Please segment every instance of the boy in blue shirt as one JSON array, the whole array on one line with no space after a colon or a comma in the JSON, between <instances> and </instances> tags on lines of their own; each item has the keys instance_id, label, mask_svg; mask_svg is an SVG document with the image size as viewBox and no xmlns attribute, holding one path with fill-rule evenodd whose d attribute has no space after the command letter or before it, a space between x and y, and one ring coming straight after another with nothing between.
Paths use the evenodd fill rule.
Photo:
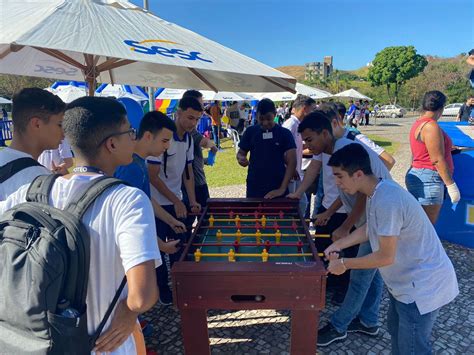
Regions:
<instances>
[{"instance_id":1,"label":"boy in blue shirt","mask_svg":"<svg viewBox=\"0 0 474 355\"><path fill-rule=\"evenodd\" d=\"M247 190L246 194L247 198L266 198L271 199L277 197L286 195L289 182L294 175L296 170L296 145L293 136L289 130L278 125L274 121L276 114L276 109L272 100L264 99L258 103L257 110L257 116L258 124L247 129L241 138L237 155L237 160L240 165L244 167L249 166L247 178ZM250 162L246 157L250 151Z\"/></svg>"},{"instance_id":2,"label":"boy in blue shirt","mask_svg":"<svg viewBox=\"0 0 474 355\"><path fill-rule=\"evenodd\" d=\"M176 130L175 123L163 113L158 111L153 111L145 114L141 121L138 133L133 156L133 162L126 166L121 166L117 168L114 176L127 182L132 186L141 189L151 200L153 208L155 213L155 217L161 220L171 227L177 233L182 233L186 230L184 224L176 219L159 205L155 200L151 198L149 177L145 157L152 156L159 156L169 147L171 138ZM179 240L175 240L167 242L161 239L167 236L161 236L162 238L158 238L158 244L161 252L168 254L176 253Z\"/></svg>"}]
</instances>

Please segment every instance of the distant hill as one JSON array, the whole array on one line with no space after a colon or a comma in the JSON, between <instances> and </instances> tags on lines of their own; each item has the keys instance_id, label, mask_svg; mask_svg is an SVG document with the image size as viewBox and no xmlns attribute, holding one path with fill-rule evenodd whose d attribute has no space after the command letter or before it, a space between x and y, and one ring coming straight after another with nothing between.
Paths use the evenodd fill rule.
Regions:
<instances>
[{"instance_id":1,"label":"distant hill","mask_svg":"<svg viewBox=\"0 0 474 355\"><path fill-rule=\"evenodd\" d=\"M304 65L293 65L291 66L285 66L277 67L276 69L297 79L298 83L304 81L304 75L305 69ZM348 71L342 70L339 71L342 73L348 73L356 75L361 78L365 78L367 77L369 68L365 66L355 70Z\"/></svg>"},{"instance_id":2,"label":"distant hill","mask_svg":"<svg viewBox=\"0 0 474 355\"><path fill-rule=\"evenodd\" d=\"M293 65L295 66L283 66L275 68L276 69L280 71L297 79L298 83L304 81L304 77L305 67L303 66Z\"/></svg>"},{"instance_id":3,"label":"distant hill","mask_svg":"<svg viewBox=\"0 0 474 355\"><path fill-rule=\"evenodd\" d=\"M459 102L464 102L469 94L472 93L467 77L470 70L469 66L465 62L465 55L460 55L449 58L445 58L427 55L428 65L420 75L406 82L400 90L398 103L403 106L415 108L419 107L423 95L426 91L433 90L439 90L446 94L448 99L448 103ZM373 87L367 80L369 67L365 66L355 70L348 71L344 70L340 70L324 80L315 79L314 81L309 83L304 81L304 65L293 65L275 68L296 78L300 82L316 87L327 90L334 93L353 88L370 97L376 102L384 104L390 103L385 86Z\"/></svg>"}]
</instances>

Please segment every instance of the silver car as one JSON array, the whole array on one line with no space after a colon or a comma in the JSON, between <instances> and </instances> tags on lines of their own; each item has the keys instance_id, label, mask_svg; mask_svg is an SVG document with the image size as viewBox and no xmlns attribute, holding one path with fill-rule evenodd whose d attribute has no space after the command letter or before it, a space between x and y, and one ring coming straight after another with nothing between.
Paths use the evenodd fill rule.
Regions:
<instances>
[{"instance_id":1,"label":"silver car","mask_svg":"<svg viewBox=\"0 0 474 355\"><path fill-rule=\"evenodd\" d=\"M454 104L450 104L444 107L443 114L443 116L457 116L461 107L464 104L460 103L452 103Z\"/></svg>"},{"instance_id":2,"label":"silver car","mask_svg":"<svg viewBox=\"0 0 474 355\"><path fill-rule=\"evenodd\" d=\"M381 107L377 113L377 117L388 117L395 118L399 117L400 118L404 116L407 112L405 109L398 105L383 105L385 106L381 106Z\"/></svg>"}]
</instances>

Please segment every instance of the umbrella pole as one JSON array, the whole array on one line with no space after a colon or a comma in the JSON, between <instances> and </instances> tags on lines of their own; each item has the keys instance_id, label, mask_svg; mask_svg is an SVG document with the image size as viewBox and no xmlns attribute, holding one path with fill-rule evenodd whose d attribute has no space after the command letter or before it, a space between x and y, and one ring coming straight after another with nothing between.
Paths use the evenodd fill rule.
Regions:
<instances>
[{"instance_id":1,"label":"umbrella pole","mask_svg":"<svg viewBox=\"0 0 474 355\"><path fill-rule=\"evenodd\" d=\"M86 81L88 85L88 96L94 96L95 90L95 78L91 77L87 77L86 80Z\"/></svg>"}]
</instances>

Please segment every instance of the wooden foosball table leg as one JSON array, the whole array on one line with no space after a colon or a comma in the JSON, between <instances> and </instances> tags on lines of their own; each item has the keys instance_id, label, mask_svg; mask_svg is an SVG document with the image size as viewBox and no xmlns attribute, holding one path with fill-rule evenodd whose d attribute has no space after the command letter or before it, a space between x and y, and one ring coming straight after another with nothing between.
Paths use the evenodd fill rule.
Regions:
<instances>
[{"instance_id":1,"label":"wooden foosball table leg","mask_svg":"<svg viewBox=\"0 0 474 355\"><path fill-rule=\"evenodd\" d=\"M315 355L316 353L317 334L319 321L319 311L296 310L292 310L291 315L291 329L290 352L293 355Z\"/></svg>"},{"instance_id":2,"label":"wooden foosball table leg","mask_svg":"<svg viewBox=\"0 0 474 355\"><path fill-rule=\"evenodd\" d=\"M185 353L187 355L210 355L210 346L208 332L207 317L207 313L205 309L188 309L180 311L182 331Z\"/></svg>"}]
</instances>

